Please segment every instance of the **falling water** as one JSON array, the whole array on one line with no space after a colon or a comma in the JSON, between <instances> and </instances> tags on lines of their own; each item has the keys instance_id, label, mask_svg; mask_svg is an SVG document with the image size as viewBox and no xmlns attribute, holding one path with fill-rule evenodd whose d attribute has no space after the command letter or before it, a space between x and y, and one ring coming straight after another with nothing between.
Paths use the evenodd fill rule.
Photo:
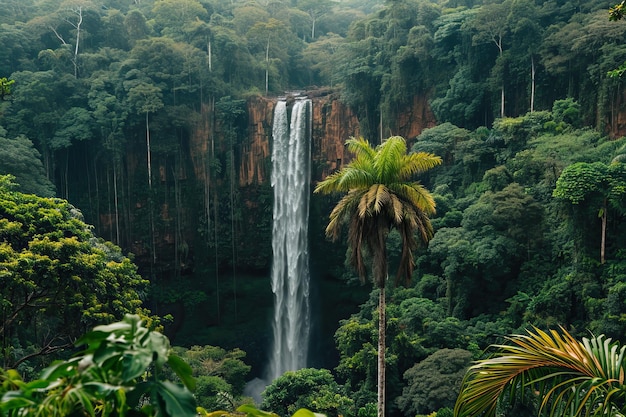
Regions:
<instances>
[{"instance_id":1,"label":"falling water","mask_svg":"<svg viewBox=\"0 0 626 417\"><path fill-rule=\"evenodd\" d=\"M273 125L272 175L271 180L274 191L273 224L272 246L273 250L272 289L274 296L273 344L268 373L269 383L287 371L300 369L306 366L308 350L310 326L308 231L310 180L310 129L311 101L307 99L297 99L291 110L291 121L289 126L286 101L279 101L276 106Z\"/></svg>"}]
</instances>

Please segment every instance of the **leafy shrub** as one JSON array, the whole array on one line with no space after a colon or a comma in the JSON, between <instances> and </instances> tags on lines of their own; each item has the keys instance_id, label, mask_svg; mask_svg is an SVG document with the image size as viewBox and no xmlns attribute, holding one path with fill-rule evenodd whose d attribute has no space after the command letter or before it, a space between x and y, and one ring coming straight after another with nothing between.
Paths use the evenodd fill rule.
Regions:
<instances>
[{"instance_id":1,"label":"leafy shrub","mask_svg":"<svg viewBox=\"0 0 626 417\"><path fill-rule=\"evenodd\" d=\"M191 391L195 388L195 381L191 374L191 368L181 359L170 352L169 339L160 333L146 329L138 315L126 315L121 322L96 327L77 341L76 346L87 346L69 360L55 362L41 373L40 378L29 382L24 382L16 371L10 370L0 373L0 393L2 397L0 404L0 415L13 416L63 416L86 415L103 417L124 415L188 417L196 416L196 403ZM178 385L160 378L161 369L167 363L185 385Z\"/></svg>"}]
</instances>

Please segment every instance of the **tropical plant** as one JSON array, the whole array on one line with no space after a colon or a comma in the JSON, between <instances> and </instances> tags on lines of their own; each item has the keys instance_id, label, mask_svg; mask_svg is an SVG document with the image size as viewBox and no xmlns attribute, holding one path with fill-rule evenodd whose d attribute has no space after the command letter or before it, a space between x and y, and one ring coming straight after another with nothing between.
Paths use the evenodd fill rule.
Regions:
<instances>
[{"instance_id":1,"label":"tropical plant","mask_svg":"<svg viewBox=\"0 0 626 417\"><path fill-rule=\"evenodd\" d=\"M626 412L626 388L624 384L626 368L624 358L626 347L602 335L577 341L566 329L544 331L534 328L525 334L518 334L507 337L508 344L491 346L497 351L490 357L480 361L468 370L455 406L454 417L461 417L481 415L488 417L496 416L499 406L509 400L521 400L534 406L539 414L552 417L571 416L621 416Z\"/></svg>"},{"instance_id":2,"label":"tropical plant","mask_svg":"<svg viewBox=\"0 0 626 417\"><path fill-rule=\"evenodd\" d=\"M196 415L196 403L191 391L196 386L189 365L170 352L169 340L162 334L145 328L139 316L129 314L120 322L96 327L77 341L76 346L86 346L82 351L68 360L56 362L42 372L40 378L29 382L24 382L16 371L9 370L0 375L0 394L3 393L0 403L0 416L18 416L123 416L127 415L192 417ZM184 386L161 380L159 374L165 363L174 371Z\"/></svg>"},{"instance_id":3,"label":"tropical plant","mask_svg":"<svg viewBox=\"0 0 626 417\"><path fill-rule=\"evenodd\" d=\"M377 384L378 416L384 417L385 391L385 288L388 275L386 241L391 228L397 229L402 239L402 252L397 273L396 283L402 279L408 282L411 278L414 264L413 251L419 243L415 235L416 230L422 243L427 243L434 234L429 218L435 211L435 203L432 196L424 186L411 179L415 174L422 173L440 164L442 159L434 154L422 152L407 154L406 142L403 137L395 136L389 138L374 149L364 138L351 138L346 143L354 158L348 165L319 183L315 189L315 193L346 193L332 211L325 235L335 240L339 237L342 225L348 224L348 244L351 248L350 261L363 281L368 273L365 259L365 252L371 257L371 273L374 284L379 291L378 372Z\"/></svg>"},{"instance_id":4,"label":"tropical plant","mask_svg":"<svg viewBox=\"0 0 626 417\"><path fill-rule=\"evenodd\" d=\"M81 212L64 200L40 197L15 191L16 185L12 183L13 176L0 176L0 312L1 366L25 372L27 366L42 368L51 362L47 359L37 365L34 361L71 347L74 341L94 325L120 320L127 313L148 314L142 307L141 295L147 283L137 272L137 268L128 257L124 256L119 247L95 237L90 227L83 221Z\"/></svg>"},{"instance_id":5,"label":"tropical plant","mask_svg":"<svg viewBox=\"0 0 626 417\"><path fill-rule=\"evenodd\" d=\"M247 376L251 367L243 361L247 353L237 348L227 351L221 347L206 345L204 346L194 346L190 348L174 347L173 352L189 364L196 379L196 389L194 395L199 406L209 409L232 409L241 403L241 398L246 384ZM173 372L167 379L176 380Z\"/></svg>"},{"instance_id":6,"label":"tropical plant","mask_svg":"<svg viewBox=\"0 0 626 417\"><path fill-rule=\"evenodd\" d=\"M212 411L208 411L198 406L198 416L205 417L275 417L279 417L277 413L257 409L256 407L248 404L240 405L234 412L229 412L222 410ZM291 417L324 417L324 415L316 413L304 408L301 408L291 415Z\"/></svg>"},{"instance_id":7,"label":"tropical plant","mask_svg":"<svg viewBox=\"0 0 626 417\"><path fill-rule=\"evenodd\" d=\"M408 385L404 387L402 396L398 397L396 402L405 415L411 415L426 414L440 409L453 407L464 376L473 356L469 351L461 349L440 349L424 360L416 364L404 373L404 378Z\"/></svg>"},{"instance_id":8,"label":"tropical plant","mask_svg":"<svg viewBox=\"0 0 626 417\"><path fill-rule=\"evenodd\" d=\"M354 403L352 399L340 394L340 388L330 371L323 369L306 368L295 371L288 371L271 383L262 394L263 400L261 407L272 410L282 416L289 415L304 407L328 416L351 415L355 414L353 410Z\"/></svg>"}]
</instances>

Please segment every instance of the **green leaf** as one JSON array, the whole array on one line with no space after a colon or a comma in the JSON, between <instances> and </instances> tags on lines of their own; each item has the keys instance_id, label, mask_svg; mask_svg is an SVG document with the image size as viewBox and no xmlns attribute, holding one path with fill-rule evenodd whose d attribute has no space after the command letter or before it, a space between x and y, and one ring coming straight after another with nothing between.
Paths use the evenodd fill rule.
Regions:
<instances>
[{"instance_id":1,"label":"green leaf","mask_svg":"<svg viewBox=\"0 0 626 417\"><path fill-rule=\"evenodd\" d=\"M247 404L243 404L237 408L237 411L245 413L249 416L258 417L277 417L277 414L270 412L260 410L251 405Z\"/></svg>"},{"instance_id":2,"label":"green leaf","mask_svg":"<svg viewBox=\"0 0 626 417\"><path fill-rule=\"evenodd\" d=\"M122 377L124 381L130 381L144 374L152 362L152 358L150 354L145 351L143 348L142 350L125 355L122 361L123 366L123 370Z\"/></svg>"},{"instance_id":3,"label":"green leaf","mask_svg":"<svg viewBox=\"0 0 626 417\"><path fill-rule=\"evenodd\" d=\"M164 415L175 417L196 417L196 402L194 397L190 391L183 387L168 381L159 381L154 386L156 393L160 400L165 404L166 413ZM159 405L161 401L158 401Z\"/></svg>"},{"instance_id":4,"label":"green leaf","mask_svg":"<svg viewBox=\"0 0 626 417\"><path fill-rule=\"evenodd\" d=\"M170 354L167 361L169 365L183 383L189 390L194 391L196 387L196 381L192 374L192 369L190 365L182 359L176 355Z\"/></svg>"},{"instance_id":5,"label":"green leaf","mask_svg":"<svg viewBox=\"0 0 626 417\"><path fill-rule=\"evenodd\" d=\"M0 410L5 411L17 409L22 409L34 406L36 403L32 400L24 396L21 391L9 391L3 395L0 404Z\"/></svg>"},{"instance_id":6,"label":"green leaf","mask_svg":"<svg viewBox=\"0 0 626 417\"><path fill-rule=\"evenodd\" d=\"M316 413L304 408L300 408L291 416L294 417L325 417L325 415L324 414Z\"/></svg>"}]
</instances>

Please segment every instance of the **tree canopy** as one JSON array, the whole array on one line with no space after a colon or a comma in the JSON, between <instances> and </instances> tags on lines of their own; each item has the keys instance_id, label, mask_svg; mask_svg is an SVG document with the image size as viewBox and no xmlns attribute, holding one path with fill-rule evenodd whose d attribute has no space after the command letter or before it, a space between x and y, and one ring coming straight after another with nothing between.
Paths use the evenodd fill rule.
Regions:
<instances>
[{"instance_id":1,"label":"tree canopy","mask_svg":"<svg viewBox=\"0 0 626 417\"><path fill-rule=\"evenodd\" d=\"M148 283L138 275L137 268L130 259L122 254L119 248L94 236L89 226L85 224L79 211L66 201L52 198L44 198L16 191L10 177L2 176L0 186L0 290L2 317L1 326L3 367L19 367L24 371L36 368L36 363L46 363L45 356L72 347L74 340L93 324L111 322L129 313L144 312L140 295Z\"/></svg>"}]
</instances>

